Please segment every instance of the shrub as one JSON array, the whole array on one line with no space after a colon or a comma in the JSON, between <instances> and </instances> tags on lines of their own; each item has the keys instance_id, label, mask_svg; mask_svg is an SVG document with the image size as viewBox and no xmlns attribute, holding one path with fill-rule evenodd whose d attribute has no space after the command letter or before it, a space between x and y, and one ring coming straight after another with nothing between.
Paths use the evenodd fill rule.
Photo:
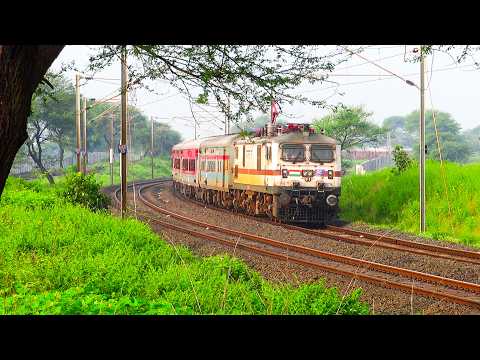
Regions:
<instances>
[{"instance_id":1,"label":"shrub","mask_svg":"<svg viewBox=\"0 0 480 360\"><path fill-rule=\"evenodd\" d=\"M62 193L63 197L69 202L73 204L77 204L88 208L94 210L106 209L110 203L110 199L100 191L101 184L96 181L93 174L85 175L81 173L74 173L66 176L65 181L64 189Z\"/></svg>"},{"instance_id":2,"label":"shrub","mask_svg":"<svg viewBox=\"0 0 480 360\"><path fill-rule=\"evenodd\" d=\"M413 162L406 151L404 150L402 146L398 145L396 145L393 152L392 151L393 159L395 164L395 168L393 169L392 169L394 173L399 174L403 172L409 168L413 165Z\"/></svg>"}]
</instances>

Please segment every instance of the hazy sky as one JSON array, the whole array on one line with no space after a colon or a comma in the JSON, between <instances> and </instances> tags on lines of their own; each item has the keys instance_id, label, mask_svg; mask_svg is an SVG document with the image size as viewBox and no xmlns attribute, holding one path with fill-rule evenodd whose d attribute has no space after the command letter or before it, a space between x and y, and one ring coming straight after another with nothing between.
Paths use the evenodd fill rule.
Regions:
<instances>
[{"instance_id":1,"label":"hazy sky","mask_svg":"<svg viewBox=\"0 0 480 360\"><path fill-rule=\"evenodd\" d=\"M341 64L335 69L329 79L338 82L339 86L329 83L303 86L297 90L307 95L325 99L331 104L343 103L349 105L363 105L365 109L373 113L371 120L380 124L384 118L395 115L405 115L419 107L419 90L407 84L398 78L354 55L350 61ZM480 117L476 114L480 100L480 92L476 89L480 81L480 70L474 70L471 58L459 65L455 65L450 57L444 53L436 52L433 58L429 56L426 62L428 71L433 66L433 73L426 73L427 86L429 84L434 107L438 110L448 112L460 123L463 129L469 129L480 125ZM193 119L185 119L173 118L177 116L191 117L190 107L187 101L166 83L158 82L154 87L164 95L160 96L144 90L136 90L136 105L148 116L157 116L159 121L169 123L182 134L184 139L194 138ZM395 45L375 45L362 52L362 56L401 76L414 82L419 85L419 63L404 62L405 49L407 58L412 55L413 46ZM203 106L194 108L197 118L201 123L197 135L204 136L223 134L223 125L219 122L225 118L216 108ZM83 69L88 63L88 56L94 53L93 46L66 46L52 66L53 70L58 70L62 64L75 60L76 65ZM87 97L100 99L110 94L119 87L120 81L102 81L89 81L81 90ZM326 110L300 104L282 106L284 111L296 115L292 122L309 122L313 119L325 115ZM96 77L120 79L120 63L113 66L97 74ZM69 71L66 75L74 81L75 74ZM430 98L427 90L426 105L430 108Z\"/></svg>"}]
</instances>

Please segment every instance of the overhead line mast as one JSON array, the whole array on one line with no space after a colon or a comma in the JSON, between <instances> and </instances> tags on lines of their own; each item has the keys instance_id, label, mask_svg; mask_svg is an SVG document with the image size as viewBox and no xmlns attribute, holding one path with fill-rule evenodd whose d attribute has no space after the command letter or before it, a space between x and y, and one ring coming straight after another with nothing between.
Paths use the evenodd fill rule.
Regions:
<instances>
[{"instance_id":1,"label":"overhead line mast","mask_svg":"<svg viewBox=\"0 0 480 360\"><path fill-rule=\"evenodd\" d=\"M81 172L82 171L81 166L81 126L80 105L81 107L80 100L80 93L79 88L80 74L77 73L76 76L76 88L75 86L76 92L75 94L76 98L76 152L77 168L77 172Z\"/></svg>"},{"instance_id":2,"label":"overhead line mast","mask_svg":"<svg viewBox=\"0 0 480 360\"><path fill-rule=\"evenodd\" d=\"M123 219L125 217L127 198L127 129L127 100L128 102L127 93L127 75L126 50L125 44L122 49L121 60L121 140L120 144L121 160L121 215Z\"/></svg>"},{"instance_id":3,"label":"overhead line mast","mask_svg":"<svg viewBox=\"0 0 480 360\"><path fill-rule=\"evenodd\" d=\"M426 230L426 211L425 204L426 200L425 191L425 157L426 153L425 136L425 66L423 50L423 46L420 46L420 91L421 95L420 104L420 125L419 123L420 131L420 172L419 177L420 199L420 231L423 232Z\"/></svg>"}]
</instances>

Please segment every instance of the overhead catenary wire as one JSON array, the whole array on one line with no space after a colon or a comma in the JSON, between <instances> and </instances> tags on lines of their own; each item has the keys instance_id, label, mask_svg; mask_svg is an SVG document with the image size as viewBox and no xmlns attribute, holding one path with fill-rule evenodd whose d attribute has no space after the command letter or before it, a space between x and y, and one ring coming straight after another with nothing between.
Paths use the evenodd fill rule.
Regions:
<instances>
[{"instance_id":1,"label":"overhead catenary wire","mask_svg":"<svg viewBox=\"0 0 480 360\"><path fill-rule=\"evenodd\" d=\"M331 89L344 86L356 85L361 84L389 80L393 79L395 77L392 75L386 75L382 77L384 78L378 79L368 80L352 82L329 86L327 87L317 89L305 90L301 92L303 93L320 92ZM475 66L471 64L467 64L467 65L455 67L449 67L433 70L433 72L439 72L452 70L470 67ZM410 76L417 75L420 73L411 73L407 74L403 74L403 76ZM431 71L426 71L427 74ZM375 75L373 76L377 76L379 75Z\"/></svg>"},{"instance_id":2,"label":"overhead catenary wire","mask_svg":"<svg viewBox=\"0 0 480 360\"><path fill-rule=\"evenodd\" d=\"M400 79L410 85L412 85L418 88L418 86L410 81L380 65L375 62L370 60L359 54L357 53L359 52L354 52L349 49L348 48L341 45L338 45L342 48L349 52L353 55L355 55L370 63L375 66L383 70Z\"/></svg>"}]
</instances>

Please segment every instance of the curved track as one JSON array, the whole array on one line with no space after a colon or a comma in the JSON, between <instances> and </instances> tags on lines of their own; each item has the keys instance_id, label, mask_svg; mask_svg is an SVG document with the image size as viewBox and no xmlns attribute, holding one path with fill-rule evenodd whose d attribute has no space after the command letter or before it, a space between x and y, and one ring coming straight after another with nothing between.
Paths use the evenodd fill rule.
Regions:
<instances>
[{"instance_id":1,"label":"curved track","mask_svg":"<svg viewBox=\"0 0 480 360\"><path fill-rule=\"evenodd\" d=\"M457 303L473 306L480 309L480 285L439 276L350 257L292 244L203 222L173 212L160 207L148 200L144 194L152 187L170 181L166 179L138 183L138 199L154 211L166 215L167 222L147 215L143 215L160 226L192 235L196 237L218 242L228 246L240 248L267 256L359 279L391 288L395 288L417 294L446 300ZM325 236L323 231L307 229L294 226L295 230L312 232L317 236ZM440 254L453 260L452 255ZM114 192L117 202L119 190ZM173 224L171 220L182 223L181 225ZM220 238L217 233L224 235ZM358 234L349 234L354 237ZM413 281L418 282L413 286Z\"/></svg>"},{"instance_id":2,"label":"curved track","mask_svg":"<svg viewBox=\"0 0 480 360\"><path fill-rule=\"evenodd\" d=\"M470 251L451 248L401 239L340 227L328 225L325 229L313 229L274 221L260 217L253 217L258 221L278 225L293 230L299 231L307 234L339 241L361 245L378 247L387 249L440 258L448 260L465 262L480 265L480 252ZM233 211L214 206L208 205L191 198L186 198L175 193L177 197L196 203L203 207L207 207L219 211L230 213ZM236 215L251 218L253 216L237 212Z\"/></svg>"}]
</instances>

